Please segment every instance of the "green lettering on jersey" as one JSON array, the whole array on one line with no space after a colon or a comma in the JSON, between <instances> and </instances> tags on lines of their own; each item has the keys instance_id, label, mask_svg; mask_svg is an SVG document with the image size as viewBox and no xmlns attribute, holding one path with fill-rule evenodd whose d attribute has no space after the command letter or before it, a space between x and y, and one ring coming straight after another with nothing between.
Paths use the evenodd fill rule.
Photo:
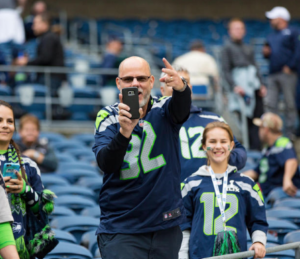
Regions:
<instances>
[{"instance_id":1,"label":"green lettering on jersey","mask_svg":"<svg viewBox=\"0 0 300 259\"><path fill-rule=\"evenodd\" d=\"M278 147L286 147L286 145L291 141L287 138L285 137L281 137L276 141L275 146Z\"/></svg>"},{"instance_id":2,"label":"green lettering on jersey","mask_svg":"<svg viewBox=\"0 0 300 259\"><path fill-rule=\"evenodd\" d=\"M108 112L104 110L100 110L97 115L96 122L96 128L97 130L102 120L103 121L108 115L109 117L109 112Z\"/></svg>"},{"instance_id":3,"label":"green lettering on jersey","mask_svg":"<svg viewBox=\"0 0 300 259\"><path fill-rule=\"evenodd\" d=\"M258 194L262 201L263 202L264 202L264 198L260 188L258 184L257 184L252 188L256 191L257 191Z\"/></svg>"}]
</instances>

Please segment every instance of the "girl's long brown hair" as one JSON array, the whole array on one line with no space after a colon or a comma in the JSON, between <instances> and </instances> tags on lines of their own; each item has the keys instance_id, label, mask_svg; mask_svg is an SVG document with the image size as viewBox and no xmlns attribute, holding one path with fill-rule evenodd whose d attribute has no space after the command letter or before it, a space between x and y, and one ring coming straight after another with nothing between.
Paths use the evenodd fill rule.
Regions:
<instances>
[{"instance_id":1,"label":"girl's long brown hair","mask_svg":"<svg viewBox=\"0 0 300 259\"><path fill-rule=\"evenodd\" d=\"M11 145L13 146L17 153L18 159L19 162L22 175L22 177L26 182L29 186L29 184L27 180L25 170L22 165L21 160L20 150L18 145L15 143L13 139L11 139L10 142ZM14 112L12 106L6 102L2 100L0 100L0 106L4 106L8 108L12 111L13 115L14 125L16 131L15 119Z\"/></svg>"}]
</instances>

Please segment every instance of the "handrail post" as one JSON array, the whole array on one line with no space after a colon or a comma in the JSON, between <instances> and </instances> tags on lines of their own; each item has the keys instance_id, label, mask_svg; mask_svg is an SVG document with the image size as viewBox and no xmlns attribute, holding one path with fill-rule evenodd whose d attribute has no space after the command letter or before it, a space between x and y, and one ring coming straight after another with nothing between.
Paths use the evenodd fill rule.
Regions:
<instances>
[{"instance_id":1,"label":"handrail post","mask_svg":"<svg viewBox=\"0 0 300 259\"><path fill-rule=\"evenodd\" d=\"M300 245L299 247L295 249L295 259L300 259Z\"/></svg>"},{"instance_id":2,"label":"handrail post","mask_svg":"<svg viewBox=\"0 0 300 259\"><path fill-rule=\"evenodd\" d=\"M51 80L50 73L48 69L45 69L45 76L46 90L46 98L45 102L46 106L46 117L47 121L52 121L52 107L51 90Z\"/></svg>"}]
</instances>

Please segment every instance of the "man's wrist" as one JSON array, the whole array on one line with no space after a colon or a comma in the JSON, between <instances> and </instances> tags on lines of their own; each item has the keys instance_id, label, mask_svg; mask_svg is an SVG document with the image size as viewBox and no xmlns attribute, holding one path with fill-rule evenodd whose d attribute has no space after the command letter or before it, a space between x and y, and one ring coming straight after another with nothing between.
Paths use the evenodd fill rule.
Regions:
<instances>
[{"instance_id":1,"label":"man's wrist","mask_svg":"<svg viewBox=\"0 0 300 259\"><path fill-rule=\"evenodd\" d=\"M124 131L123 128L120 128L120 132L125 138L130 139L131 135L131 132Z\"/></svg>"}]
</instances>

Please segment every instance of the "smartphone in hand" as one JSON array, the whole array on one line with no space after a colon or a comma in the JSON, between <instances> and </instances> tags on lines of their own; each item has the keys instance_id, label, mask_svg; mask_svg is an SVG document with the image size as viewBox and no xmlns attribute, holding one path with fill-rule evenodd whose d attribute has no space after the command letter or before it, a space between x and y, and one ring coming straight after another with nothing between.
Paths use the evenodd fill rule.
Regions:
<instances>
[{"instance_id":1,"label":"smartphone in hand","mask_svg":"<svg viewBox=\"0 0 300 259\"><path fill-rule=\"evenodd\" d=\"M135 87L127 87L129 88L124 88L122 89L123 103L129 106L130 108L129 114L130 112L132 116L130 119L138 119L140 118L139 109L139 100L138 89Z\"/></svg>"},{"instance_id":2,"label":"smartphone in hand","mask_svg":"<svg viewBox=\"0 0 300 259\"><path fill-rule=\"evenodd\" d=\"M5 165L4 163L3 173L3 177L11 177L11 179L18 179L17 174L16 176L16 172L19 172L20 168L20 165L17 163L6 163Z\"/></svg>"}]
</instances>

